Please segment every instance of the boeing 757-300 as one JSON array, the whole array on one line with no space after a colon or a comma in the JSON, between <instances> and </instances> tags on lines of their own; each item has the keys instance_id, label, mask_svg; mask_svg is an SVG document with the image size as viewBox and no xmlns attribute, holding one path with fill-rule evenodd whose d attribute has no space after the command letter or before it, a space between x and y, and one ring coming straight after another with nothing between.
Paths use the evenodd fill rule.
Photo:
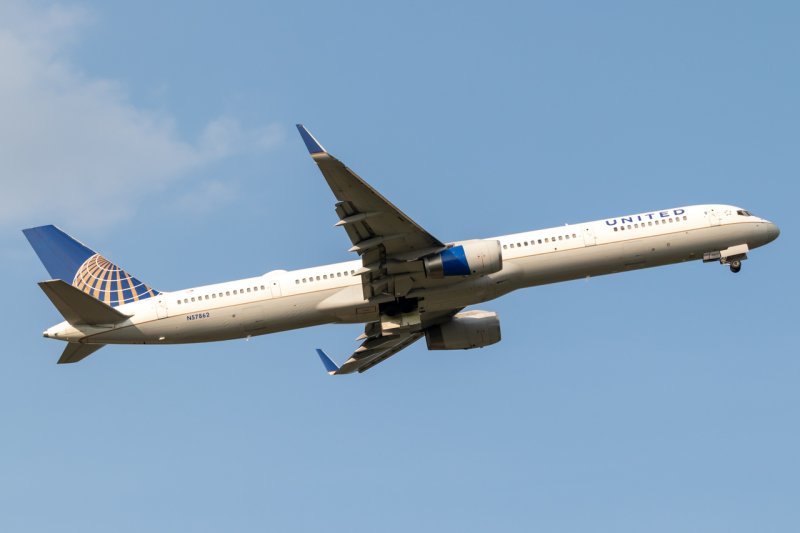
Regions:
<instances>
[{"instance_id":1,"label":"boeing 757-300","mask_svg":"<svg viewBox=\"0 0 800 533\"><path fill-rule=\"evenodd\" d=\"M168 292L153 289L53 225L22 230L52 278L38 284L66 320L44 331L44 337L68 342L58 363L75 363L109 344L179 344L231 340L326 324L364 324L364 333L355 340L363 342L340 367L321 350L316 350L329 374L364 372L424 337L429 350L475 349L495 344L501 339L498 313L464 308L493 300L518 289L671 264L696 261L721 263L738 273L749 251L774 241L780 233L775 225L737 206L700 204L490 238L446 243L428 233L336 158L329 154L301 124L297 126L304 142L335 197L338 222L350 240L358 260L292 271L276 270L252 278Z\"/></svg>"}]
</instances>

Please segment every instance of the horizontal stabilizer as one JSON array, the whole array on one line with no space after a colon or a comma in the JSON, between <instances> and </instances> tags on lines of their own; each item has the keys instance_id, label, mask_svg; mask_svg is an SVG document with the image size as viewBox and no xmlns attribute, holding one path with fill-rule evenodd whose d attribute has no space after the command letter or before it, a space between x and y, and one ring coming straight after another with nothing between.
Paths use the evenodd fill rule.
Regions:
<instances>
[{"instance_id":1,"label":"horizontal stabilizer","mask_svg":"<svg viewBox=\"0 0 800 533\"><path fill-rule=\"evenodd\" d=\"M105 346L104 344L86 344L70 342L67 346L59 359L58 364L65 364L78 362Z\"/></svg>"},{"instance_id":2,"label":"horizontal stabilizer","mask_svg":"<svg viewBox=\"0 0 800 533\"><path fill-rule=\"evenodd\" d=\"M122 322L129 317L86 293L62 280L51 280L38 283L39 285L67 322L71 325L89 325L112 324Z\"/></svg>"}]
</instances>

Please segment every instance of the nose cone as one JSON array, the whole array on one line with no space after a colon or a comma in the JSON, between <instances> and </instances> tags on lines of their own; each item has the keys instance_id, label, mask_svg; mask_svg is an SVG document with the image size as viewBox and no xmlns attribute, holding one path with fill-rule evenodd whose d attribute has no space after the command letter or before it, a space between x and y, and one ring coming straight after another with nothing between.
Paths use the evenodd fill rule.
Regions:
<instances>
[{"instance_id":1,"label":"nose cone","mask_svg":"<svg viewBox=\"0 0 800 533\"><path fill-rule=\"evenodd\" d=\"M774 224L768 222L767 229L767 244L777 239L780 234L779 228Z\"/></svg>"}]
</instances>

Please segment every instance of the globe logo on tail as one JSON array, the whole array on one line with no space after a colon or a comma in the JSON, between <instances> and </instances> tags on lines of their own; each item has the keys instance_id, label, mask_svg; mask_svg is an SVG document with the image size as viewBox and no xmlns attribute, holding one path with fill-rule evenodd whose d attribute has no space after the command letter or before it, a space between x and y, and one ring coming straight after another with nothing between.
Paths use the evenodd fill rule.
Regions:
<instances>
[{"instance_id":1,"label":"globe logo on tail","mask_svg":"<svg viewBox=\"0 0 800 533\"><path fill-rule=\"evenodd\" d=\"M87 259L78 270L72 283L76 288L113 307L154 297L160 293L141 282L100 255L96 254Z\"/></svg>"}]
</instances>

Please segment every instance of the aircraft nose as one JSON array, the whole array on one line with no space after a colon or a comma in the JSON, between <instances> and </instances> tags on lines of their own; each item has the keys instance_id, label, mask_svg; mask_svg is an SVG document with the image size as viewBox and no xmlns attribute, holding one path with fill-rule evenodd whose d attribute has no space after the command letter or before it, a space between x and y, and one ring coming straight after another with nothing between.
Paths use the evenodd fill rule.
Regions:
<instances>
[{"instance_id":1,"label":"aircraft nose","mask_svg":"<svg viewBox=\"0 0 800 533\"><path fill-rule=\"evenodd\" d=\"M780 229L774 224L768 222L767 229L767 244L777 239L780 234Z\"/></svg>"}]
</instances>

